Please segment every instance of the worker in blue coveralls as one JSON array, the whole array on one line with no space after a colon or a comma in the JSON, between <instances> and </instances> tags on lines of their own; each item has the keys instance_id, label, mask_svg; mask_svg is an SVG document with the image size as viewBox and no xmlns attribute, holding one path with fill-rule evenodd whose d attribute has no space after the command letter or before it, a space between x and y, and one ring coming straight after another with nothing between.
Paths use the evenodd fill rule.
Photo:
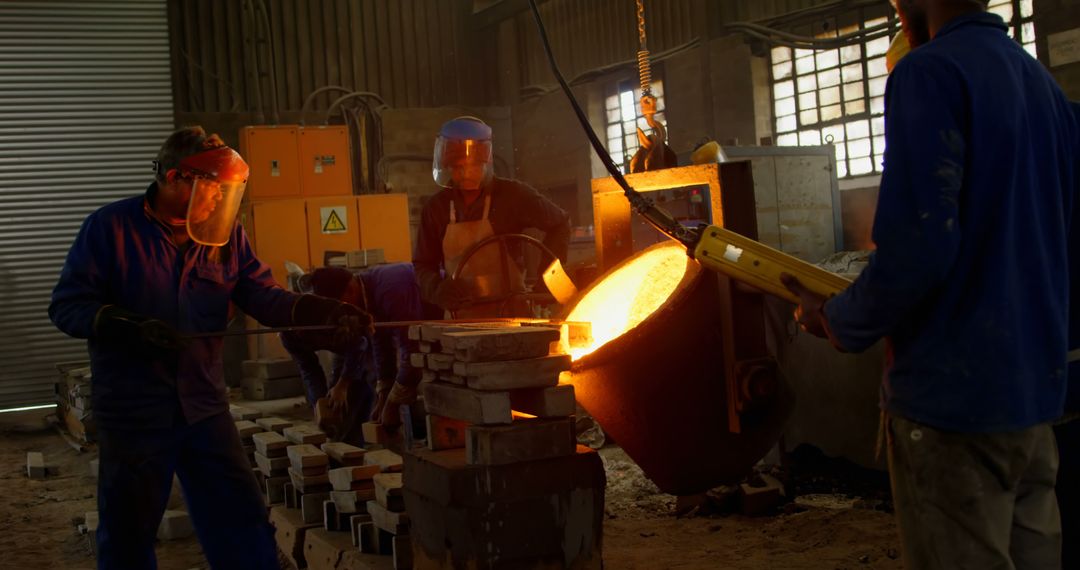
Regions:
<instances>
[{"instance_id":1,"label":"worker in blue coveralls","mask_svg":"<svg viewBox=\"0 0 1080 570\"><path fill-rule=\"evenodd\" d=\"M69 252L48 311L57 328L74 337L87 339L93 375L92 405L98 426L100 469L98 488L98 568L123 570L155 568L154 539L170 493L174 472L179 478L194 526L210 566L221 569L278 568L277 550L265 505L229 411L222 372L222 338L184 338L191 334L225 330L231 302L267 326L330 325L345 339L369 333L370 315L340 301L287 292L273 281L270 268L257 259L236 217L249 169L237 153L198 127L180 129L167 138L156 157L156 177L144 194L108 204L86 218Z\"/></svg>"},{"instance_id":2,"label":"worker in blue coveralls","mask_svg":"<svg viewBox=\"0 0 1080 570\"><path fill-rule=\"evenodd\" d=\"M296 332L281 333L282 343L297 364L306 389L307 398L312 407L324 396L337 421L335 438L356 445L364 444L361 423L369 420L397 426L399 406L414 402L420 372L409 364L410 345L405 327L378 328L372 338L362 337L348 344L342 344L322 333ZM407 262L373 266L356 274L345 268L327 267L316 269L310 276L311 287L316 295L340 300L368 311L377 322L413 321L423 319L419 287L412 265ZM317 350L328 350L334 353L329 382L317 357Z\"/></svg>"},{"instance_id":3,"label":"worker in blue coveralls","mask_svg":"<svg viewBox=\"0 0 1080 570\"><path fill-rule=\"evenodd\" d=\"M899 0L898 11L911 51L893 69L886 87L884 168L873 231L876 248L867 267L847 290L829 299L814 295L789 274L785 282L802 299L795 316L805 330L828 339L840 350L859 353L885 337L887 357L881 400L893 494L906 568L1061 568L1061 525L1054 489L1059 460L1050 423L1062 417L1065 399L1070 277L1069 241L1076 190L1077 122L1063 93L1046 70L1006 33L1008 28L999 16L986 12L986 0Z\"/></svg>"},{"instance_id":4,"label":"worker in blue coveralls","mask_svg":"<svg viewBox=\"0 0 1080 570\"><path fill-rule=\"evenodd\" d=\"M1068 374L1069 380L1064 417L1054 427L1060 458L1056 490L1062 522L1063 549L1062 568L1080 568L1080 227L1075 223L1070 229L1070 292ZM1072 102L1075 119L1080 125L1080 102ZM1080 173L1080 152L1076 157L1077 168ZM1077 194L1080 194L1080 176L1077 176Z\"/></svg>"}]
</instances>

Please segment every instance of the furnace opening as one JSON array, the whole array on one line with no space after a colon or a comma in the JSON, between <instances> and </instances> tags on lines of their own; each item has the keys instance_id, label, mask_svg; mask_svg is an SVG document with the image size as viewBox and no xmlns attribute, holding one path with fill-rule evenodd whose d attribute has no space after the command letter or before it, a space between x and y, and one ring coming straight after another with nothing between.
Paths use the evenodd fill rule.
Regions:
<instances>
[{"instance_id":1,"label":"furnace opening","mask_svg":"<svg viewBox=\"0 0 1080 570\"><path fill-rule=\"evenodd\" d=\"M668 242L648 248L604 276L584 294L569 313L567 320L588 322L592 324L592 334L594 341L590 346L570 349L574 361L592 352L635 327L649 317L670 298L684 277L691 261L682 245L675 242Z\"/></svg>"}]
</instances>

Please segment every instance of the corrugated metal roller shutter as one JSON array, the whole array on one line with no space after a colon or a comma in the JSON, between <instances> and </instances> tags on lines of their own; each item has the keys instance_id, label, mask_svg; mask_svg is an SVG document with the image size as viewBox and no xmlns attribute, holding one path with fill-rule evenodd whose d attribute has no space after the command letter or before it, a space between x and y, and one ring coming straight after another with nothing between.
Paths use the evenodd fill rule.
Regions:
<instances>
[{"instance_id":1,"label":"corrugated metal roller shutter","mask_svg":"<svg viewBox=\"0 0 1080 570\"><path fill-rule=\"evenodd\" d=\"M68 338L54 328L46 315L49 297L72 240L85 216L107 202L141 192L150 179L152 157L173 126L173 119L166 0L0 1L0 408L51 402L56 362L86 358L85 342Z\"/></svg>"}]
</instances>

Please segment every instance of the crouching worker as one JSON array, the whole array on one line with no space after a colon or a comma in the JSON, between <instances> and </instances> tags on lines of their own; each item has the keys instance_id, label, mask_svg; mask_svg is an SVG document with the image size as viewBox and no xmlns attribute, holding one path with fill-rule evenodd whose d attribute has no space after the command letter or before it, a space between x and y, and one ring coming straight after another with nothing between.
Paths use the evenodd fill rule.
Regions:
<instances>
[{"instance_id":1,"label":"crouching worker","mask_svg":"<svg viewBox=\"0 0 1080 570\"><path fill-rule=\"evenodd\" d=\"M335 439L356 445L363 445L362 423L370 419L380 421L385 410L414 400L420 372L409 365L409 344L406 327L381 327L372 335L355 338L345 344L321 332L289 332L281 334L283 345L298 365L309 402L315 410L320 427ZM357 274L347 269L330 267L320 268L311 274L311 287L316 295L332 298L370 312L375 320L383 322L412 321L421 319L419 288L411 263L378 265ZM329 380L316 354L320 349L334 353Z\"/></svg>"}]
</instances>

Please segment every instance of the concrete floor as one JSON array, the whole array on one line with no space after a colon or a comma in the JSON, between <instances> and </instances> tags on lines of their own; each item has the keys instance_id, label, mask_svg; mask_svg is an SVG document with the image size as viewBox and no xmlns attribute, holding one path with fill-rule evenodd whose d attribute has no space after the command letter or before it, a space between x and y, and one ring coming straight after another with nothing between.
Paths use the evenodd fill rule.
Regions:
<instances>
[{"instance_id":1,"label":"concrete floor","mask_svg":"<svg viewBox=\"0 0 1080 570\"><path fill-rule=\"evenodd\" d=\"M799 500L800 507L780 516L752 518L738 516L677 518L671 514L675 497L660 494L617 446L601 450L608 476L607 515L604 531L605 567L620 570L667 568L688 569L829 569L864 568L901 569L896 553L898 542L891 514L854 508L850 499ZM95 483L88 466L94 452L79 453L63 441L43 420L48 410L0 414L0 512L0 552L4 552L4 568L94 568L85 537L78 534L72 520L96 508ZM163 570L207 567L196 540L190 539L158 544L159 565ZM270 414L299 419L311 417L300 398L270 402L244 402L245 406L257 408ZM47 461L58 470L44 481L28 480L25 475L25 458L27 451L44 451Z\"/></svg>"}]
</instances>

